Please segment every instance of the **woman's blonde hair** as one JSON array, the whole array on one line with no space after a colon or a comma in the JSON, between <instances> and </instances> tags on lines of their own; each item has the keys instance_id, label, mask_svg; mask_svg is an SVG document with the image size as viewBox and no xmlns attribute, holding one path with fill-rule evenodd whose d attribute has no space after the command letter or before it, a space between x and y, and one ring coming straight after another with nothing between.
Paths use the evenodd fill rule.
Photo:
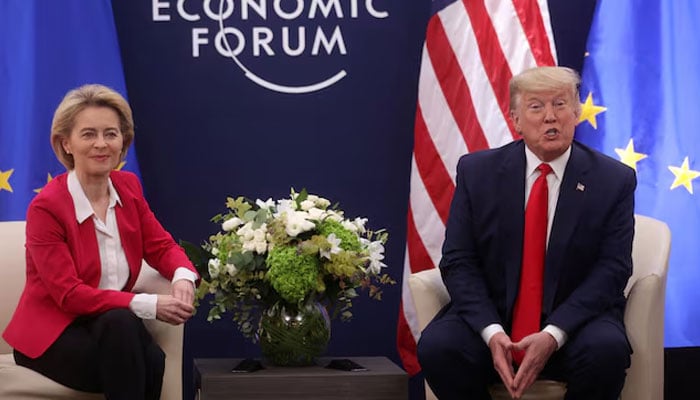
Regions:
<instances>
[{"instance_id":1,"label":"woman's blonde hair","mask_svg":"<svg viewBox=\"0 0 700 400\"><path fill-rule=\"evenodd\" d=\"M51 130L51 145L58 159L69 171L75 168L73 156L65 151L62 145L63 140L68 139L74 126L77 114L89 107L106 107L115 111L119 119L120 128L123 138L123 146L119 161L123 161L126 156L128 148L134 140L134 126L131 108L123 96L111 88L98 84L86 84L68 92L58 106L54 114Z\"/></svg>"}]
</instances>

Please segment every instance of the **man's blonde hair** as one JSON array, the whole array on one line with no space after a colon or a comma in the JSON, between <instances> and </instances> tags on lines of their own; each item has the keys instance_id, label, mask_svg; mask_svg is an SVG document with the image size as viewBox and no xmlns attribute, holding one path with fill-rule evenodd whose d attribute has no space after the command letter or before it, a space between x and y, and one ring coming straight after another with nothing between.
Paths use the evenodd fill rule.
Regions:
<instances>
[{"instance_id":1,"label":"man's blonde hair","mask_svg":"<svg viewBox=\"0 0 700 400\"><path fill-rule=\"evenodd\" d=\"M581 110L579 95L580 77L576 71L570 68L557 66L546 66L528 69L517 75L513 76L510 82L510 111L513 112L517 109L521 95L525 92L541 92L561 90L566 90L571 94L576 114L579 115Z\"/></svg>"}]
</instances>

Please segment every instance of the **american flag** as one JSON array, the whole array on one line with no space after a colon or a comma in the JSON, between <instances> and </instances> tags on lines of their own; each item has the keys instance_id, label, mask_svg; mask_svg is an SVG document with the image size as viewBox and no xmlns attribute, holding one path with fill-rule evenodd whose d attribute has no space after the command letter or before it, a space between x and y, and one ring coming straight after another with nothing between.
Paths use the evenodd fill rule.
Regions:
<instances>
[{"instance_id":1,"label":"american flag","mask_svg":"<svg viewBox=\"0 0 700 400\"><path fill-rule=\"evenodd\" d=\"M546 0L434 0L432 14L428 23L422 58L415 125L410 194L407 227L407 242L403 278L402 301L398 324L397 345L405 369L412 375L421 371L415 355L416 344L419 334L413 300L407 286L408 274L438 266L450 203L455 187L456 164L461 155L489 148L498 147L518 138L509 118L509 80L513 75L531 67L556 64L554 45Z\"/></svg>"}]
</instances>

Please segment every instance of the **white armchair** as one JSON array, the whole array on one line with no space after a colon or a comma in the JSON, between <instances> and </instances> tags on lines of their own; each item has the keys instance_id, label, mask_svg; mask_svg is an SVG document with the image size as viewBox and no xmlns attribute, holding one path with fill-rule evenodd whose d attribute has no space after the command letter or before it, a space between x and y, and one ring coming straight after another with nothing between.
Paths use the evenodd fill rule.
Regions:
<instances>
[{"instance_id":1,"label":"white armchair","mask_svg":"<svg viewBox=\"0 0 700 400\"><path fill-rule=\"evenodd\" d=\"M14 400L29 399L73 400L104 399L103 395L75 391L57 383L31 370L15 364L11 347L0 337L0 399ZM25 221L17 222L0 222L0 332L4 331L16 307L25 283ZM161 400L182 400L182 364L183 326L174 326L155 320L148 320L146 325L155 340L166 354L165 370ZM134 288L135 292L161 293L170 294L170 283L157 272L144 263L141 273Z\"/></svg>"},{"instance_id":2,"label":"white armchair","mask_svg":"<svg viewBox=\"0 0 700 400\"><path fill-rule=\"evenodd\" d=\"M671 232L666 224L652 218L635 215L635 235L633 243L633 273L628 282L625 292L628 298L625 314L625 321L628 337L633 349L631 363L621 396L621 400L663 400L664 386L664 344L663 339L666 278L671 242ZM420 330L423 330L436 314L450 299L437 268L409 275L408 282L415 305ZM555 400L563 399L566 389L563 383L542 380L536 382L522 399ZM493 399L508 399L508 393L502 385L497 385L490 389ZM436 398L426 383L426 399L431 400Z\"/></svg>"}]
</instances>

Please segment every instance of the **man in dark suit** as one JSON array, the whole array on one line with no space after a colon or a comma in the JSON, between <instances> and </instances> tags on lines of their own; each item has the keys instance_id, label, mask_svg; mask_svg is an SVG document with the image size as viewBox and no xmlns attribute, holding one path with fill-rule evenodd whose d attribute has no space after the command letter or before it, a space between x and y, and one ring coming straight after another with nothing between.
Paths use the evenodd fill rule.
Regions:
<instances>
[{"instance_id":1,"label":"man in dark suit","mask_svg":"<svg viewBox=\"0 0 700 400\"><path fill-rule=\"evenodd\" d=\"M580 80L575 70L559 67L541 67L527 70L511 80L511 118L522 139L502 147L463 156L458 163L456 188L447 225L440 270L452 300L422 332L418 347L418 357L429 385L440 399L490 399L486 386L501 379L513 398L519 398L539 375L567 383L567 400L617 399L623 386L631 351L623 323L625 300L623 290L632 271L631 251L634 232L634 194L636 179L633 169L572 140L580 112L578 89ZM527 254L533 235L526 215L534 194L545 184L539 277L535 281L540 293L534 304L522 298L531 288L533 263ZM524 310L539 317L530 332L514 334L514 318ZM543 173L542 183L535 183Z\"/></svg>"}]
</instances>

